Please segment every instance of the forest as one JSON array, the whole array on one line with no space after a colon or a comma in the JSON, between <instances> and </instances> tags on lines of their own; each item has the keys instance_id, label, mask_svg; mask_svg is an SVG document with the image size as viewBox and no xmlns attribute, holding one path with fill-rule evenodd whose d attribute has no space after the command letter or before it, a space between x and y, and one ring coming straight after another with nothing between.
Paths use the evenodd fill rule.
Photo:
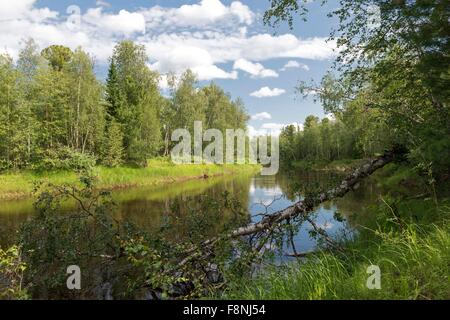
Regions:
<instances>
[{"instance_id":1,"label":"forest","mask_svg":"<svg viewBox=\"0 0 450 320\"><path fill-rule=\"evenodd\" d=\"M40 51L33 40L29 39L25 43L16 62L6 55L0 55L0 170L18 170L22 169L45 170L73 170L91 167L98 163L112 168L124 164L145 167L148 159L160 156L168 156L171 145L170 139L172 131L179 128L193 131L194 121L202 121L205 129L212 128L223 131L227 128L246 129L248 116L241 100L234 100L214 83L199 89L195 75L188 70L178 78L170 75L170 97L161 95L158 85L160 75L150 70L147 64L148 58L143 46L127 41L117 44L111 57L107 80L105 84L96 78L94 59L80 47L74 51L64 46L54 45Z\"/></svg>"}]
</instances>

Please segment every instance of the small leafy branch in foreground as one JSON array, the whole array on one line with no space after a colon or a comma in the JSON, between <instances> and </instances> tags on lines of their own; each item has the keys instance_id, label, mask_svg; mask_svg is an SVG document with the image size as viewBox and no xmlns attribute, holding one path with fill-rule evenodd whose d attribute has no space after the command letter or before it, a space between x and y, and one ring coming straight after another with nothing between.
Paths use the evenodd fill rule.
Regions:
<instances>
[{"instance_id":1,"label":"small leafy branch in foreground","mask_svg":"<svg viewBox=\"0 0 450 320\"><path fill-rule=\"evenodd\" d=\"M0 299L27 299L28 295L26 290L23 285L24 274L27 269L26 264L22 261L21 252L18 246L13 246L6 250L0 249Z\"/></svg>"},{"instance_id":2,"label":"small leafy branch in foreground","mask_svg":"<svg viewBox=\"0 0 450 320\"><path fill-rule=\"evenodd\" d=\"M135 299L190 298L204 296L212 287L223 279L218 270L221 263L230 265L231 246L217 242L217 247L221 247L221 252L201 247L202 240L248 222L248 217L237 202L228 193L216 200L205 197L192 206L184 207L179 203L175 202L157 232L148 233L128 221L119 221L115 216L116 206L109 191L95 188L95 179L89 173L81 177L79 186L42 183L36 186L37 200L35 204L36 216L21 227L19 241L25 269L21 270L20 281L30 285L29 292L32 297L66 299L92 299L125 298ZM82 278L82 290L73 291L66 288L67 268L70 264L80 266ZM8 288L15 288L18 283L13 276L8 284Z\"/></svg>"}]
</instances>

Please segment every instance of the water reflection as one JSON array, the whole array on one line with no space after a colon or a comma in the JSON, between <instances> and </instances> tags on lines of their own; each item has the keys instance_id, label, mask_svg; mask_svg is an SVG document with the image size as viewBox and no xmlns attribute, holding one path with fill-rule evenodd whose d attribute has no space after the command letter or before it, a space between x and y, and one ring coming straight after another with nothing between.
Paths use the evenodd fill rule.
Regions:
<instances>
[{"instance_id":1,"label":"water reflection","mask_svg":"<svg viewBox=\"0 0 450 320\"><path fill-rule=\"evenodd\" d=\"M261 219L260 213L270 214L283 209L302 199L302 190L307 189L312 182L322 190L326 190L330 181L338 177L327 174L290 174L285 173L274 177L263 177L259 176L252 178L252 181L249 194L249 211L254 217L254 221ZM325 230L333 237L342 236L351 237L354 229L345 221L341 221L335 217L338 207L337 203L325 203L317 208L312 215L317 226ZM294 239L295 248L298 252L308 252L314 250L318 244L316 239L309 234L314 228L307 222L300 226L299 232ZM285 249L291 253L295 250L289 247Z\"/></svg>"},{"instance_id":2,"label":"water reflection","mask_svg":"<svg viewBox=\"0 0 450 320\"><path fill-rule=\"evenodd\" d=\"M258 214L265 213L271 213L285 208L302 198L305 192L315 192L319 190L325 190L337 183L343 177L325 173L281 173L276 176L253 176L223 177L192 181L155 188L142 188L123 190L113 193L119 205L115 216L122 220L130 221L150 232L159 228L166 217L172 214L173 206L175 202L184 204L177 210L186 211L205 197L219 198L226 191L236 198L245 206L255 222L258 218ZM376 188L370 183L366 183L357 191L336 202L324 204L317 208L314 214L316 224L326 230L332 237L344 234L351 236L353 231L352 224L354 215L362 215L366 204L373 200L378 194ZM32 199L17 201L6 201L0 202L0 245L5 246L14 243L20 224L33 216ZM295 238L295 245L298 252L306 252L314 249L317 244L316 240L310 237L312 226L306 223ZM340 221L334 217L337 211L348 220Z\"/></svg>"}]
</instances>

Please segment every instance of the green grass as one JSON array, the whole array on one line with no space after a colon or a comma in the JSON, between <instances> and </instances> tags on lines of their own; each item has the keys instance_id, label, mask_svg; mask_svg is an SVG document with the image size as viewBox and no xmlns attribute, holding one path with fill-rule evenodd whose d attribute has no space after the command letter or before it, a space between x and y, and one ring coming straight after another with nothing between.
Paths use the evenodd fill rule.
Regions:
<instances>
[{"instance_id":1,"label":"green grass","mask_svg":"<svg viewBox=\"0 0 450 320\"><path fill-rule=\"evenodd\" d=\"M320 171L330 171L345 172L353 170L363 164L367 160L357 159L345 159L341 160L336 160L331 162L325 161L313 161L305 160L295 161L291 164L293 168L305 171L309 170Z\"/></svg>"},{"instance_id":2,"label":"green grass","mask_svg":"<svg viewBox=\"0 0 450 320\"><path fill-rule=\"evenodd\" d=\"M359 234L354 241L344 243L345 253L320 252L306 260L290 262L278 267L267 267L255 277L236 280L230 283L228 288L220 298L257 300L262 299L288 300L333 299L450 299L450 199L442 199L437 207L431 199L401 200L387 196L381 203L370 208L371 217L360 230ZM378 265L381 270L381 290L369 290L366 285L369 275L366 269L371 265Z\"/></svg>"},{"instance_id":3,"label":"green grass","mask_svg":"<svg viewBox=\"0 0 450 320\"><path fill-rule=\"evenodd\" d=\"M450 225L447 221L443 226L432 225L427 232L416 226L410 226L401 235L385 234L379 236L383 239L378 243L374 243L365 248L362 244L347 249L346 257L324 253L320 254L304 263L298 262L289 264L282 269L278 268L269 269L252 281L236 286L232 285L231 290L224 294L226 298L237 299L274 299L279 300L340 299L450 299L450 229ZM365 286L368 278L367 269L370 265L378 265L381 270L381 290L370 290Z\"/></svg>"},{"instance_id":4,"label":"green grass","mask_svg":"<svg viewBox=\"0 0 450 320\"><path fill-rule=\"evenodd\" d=\"M252 173L257 173L260 167L253 165L175 165L167 159L154 159L148 161L148 168L137 168L127 167L109 168L100 166L93 168L93 173L98 179L98 186L102 188L116 189L134 187L155 186L167 184L201 178L206 176L211 177L225 175ZM67 171L39 172L25 171L13 172L0 175L0 200L4 200L22 198L31 196L34 182L43 180L56 184L78 184L78 177L76 173Z\"/></svg>"}]
</instances>

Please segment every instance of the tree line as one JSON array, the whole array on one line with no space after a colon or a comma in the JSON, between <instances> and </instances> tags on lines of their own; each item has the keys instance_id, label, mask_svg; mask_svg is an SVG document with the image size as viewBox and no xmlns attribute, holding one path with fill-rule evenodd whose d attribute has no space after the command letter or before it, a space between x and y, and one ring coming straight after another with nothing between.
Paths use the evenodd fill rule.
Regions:
<instances>
[{"instance_id":1,"label":"tree line","mask_svg":"<svg viewBox=\"0 0 450 320\"><path fill-rule=\"evenodd\" d=\"M314 95L324 108L325 112L334 114L336 121L319 121L311 116L306 122L304 132L290 126L282 132L282 153L290 160L330 160L371 156L395 145L402 145L409 151L407 159L415 167L431 176L433 172L445 178L450 172L450 28L450 3L444 0L424 1L358 0L354 1L341 1L339 7L328 13L340 23L331 34L329 40L336 42L339 50L335 66L320 82L300 82L297 89L300 95L307 96ZM308 11L303 1L271 0L271 8L265 13L265 22L275 26L286 20L292 28L296 14L307 20Z\"/></svg>"},{"instance_id":2,"label":"tree line","mask_svg":"<svg viewBox=\"0 0 450 320\"><path fill-rule=\"evenodd\" d=\"M145 47L126 40L116 45L111 58L106 83L99 81L94 73L95 64L93 58L80 47L73 51L67 47L54 45L40 51L34 40L26 40L16 63L9 55L0 55L0 170L17 169L79 169L99 163L111 167L127 164L145 166L149 158L168 155L171 145L171 132L179 127L193 131L194 121L203 121L204 129L213 128L223 131L227 128L245 129L248 118L243 102L239 99L234 100L215 83L199 88L195 75L189 69L179 77L173 75L169 77L170 96L161 95L158 85L160 75L148 68Z\"/></svg>"},{"instance_id":3,"label":"tree line","mask_svg":"<svg viewBox=\"0 0 450 320\"><path fill-rule=\"evenodd\" d=\"M358 105L348 106L345 111L334 114L321 120L318 117L311 115L307 117L302 127L294 125L290 125L282 129L280 136L280 158L285 166L290 166L292 163L300 161L315 162L331 162L337 160L358 159L367 158L382 153L388 148L395 143L396 139L385 121L379 118L380 116L378 110L369 110Z\"/></svg>"}]
</instances>

